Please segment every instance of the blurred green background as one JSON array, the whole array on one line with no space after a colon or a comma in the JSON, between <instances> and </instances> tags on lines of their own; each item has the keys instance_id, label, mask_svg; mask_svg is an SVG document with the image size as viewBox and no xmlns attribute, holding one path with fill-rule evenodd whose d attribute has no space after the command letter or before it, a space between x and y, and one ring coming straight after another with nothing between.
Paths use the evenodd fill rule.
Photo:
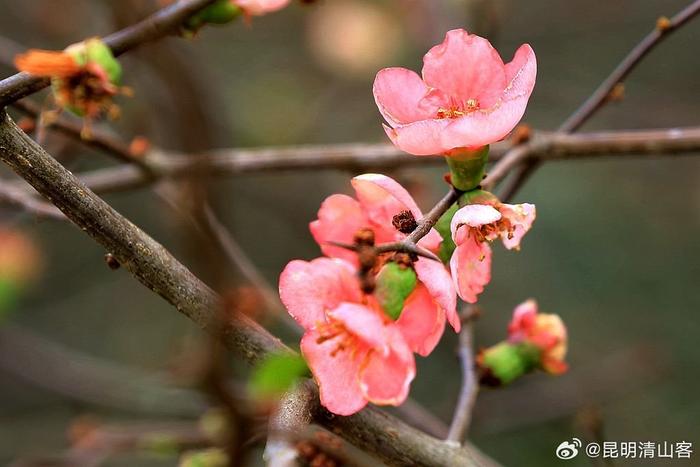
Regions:
<instances>
[{"instance_id":1,"label":"blurred green background","mask_svg":"<svg viewBox=\"0 0 700 467\"><path fill-rule=\"evenodd\" d=\"M538 218L520 253L509 253L499 247L494 255L493 280L482 297L483 316L476 325L478 345L487 346L503 338L513 307L528 297L537 298L543 310L560 314L570 329L570 372L558 379L541 374L527 376L509 388L481 392L470 437L484 451L506 465L556 465L555 446L573 437L631 441L700 441L700 345L700 292L700 170L698 158L670 156L666 158L556 162L541 168L515 199L537 204ZM204 29L192 42L170 39L124 56L125 83L135 89L135 99L119 99L124 117L109 126L126 139L143 134L158 146L176 150L385 140L371 92L374 75L382 67L398 65L420 70L422 55L450 29L459 26L488 37L507 60L522 42L531 43L538 57L538 80L524 121L538 129L553 129L562 122L662 15L670 16L688 3L682 0L551 1L479 0L321 0L307 6L295 2L282 12L221 28ZM191 323L121 270L109 271L102 258L104 251L75 227L2 210L5 223L26 229L39 243L44 256L44 275L23 299L9 321L75 351L187 383L186 361L200 336ZM349 172L324 171L271 174L211 180L216 209L257 266L273 284L288 260L320 255L306 227L326 195L349 191ZM700 106L700 19L681 30L650 55L626 83L626 98L605 108L582 131L697 125ZM0 370L0 461L66 449L66 428L74 417L90 412L106 420L139 419L138 411L106 408L47 391L27 380L26 370L37 366L30 349L15 353L10 345L2 345L4 365ZM92 35L104 34L139 19L154 6L148 1L43 0L1 0L1 34L27 47L58 48ZM198 272L203 268L201 253L192 249L176 215L147 189L127 194L107 195L108 201ZM455 336L448 330L438 350L421 361L411 395L449 423L460 381ZM442 195L441 169L397 169L389 174L408 184L425 209ZM46 147L76 172L113 163L61 137L49 136ZM115 460L107 465L173 465L173 459L135 458ZM222 274L235 286L241 274L226 270ZM589 464L581 454L571 465Z\"/></svg>"}]
</instances>

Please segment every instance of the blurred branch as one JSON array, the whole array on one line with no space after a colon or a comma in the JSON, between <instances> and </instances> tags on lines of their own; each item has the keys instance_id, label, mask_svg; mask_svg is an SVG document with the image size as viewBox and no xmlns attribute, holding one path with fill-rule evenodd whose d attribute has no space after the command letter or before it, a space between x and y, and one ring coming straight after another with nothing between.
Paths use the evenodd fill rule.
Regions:
<instances>
[{"instance_id":1,"label":"blurred branch","mask_svg":"<svg viewBox=\"0 0 700 467\"><path fill-rule=\"evenodd\" d=\"M637 44L593 93L575 112L571 114L559 128L558 131L564 133L572 133L576 131L610 100L611 94L616 87L622 85L623 82L636 67L657 45L700 13L700 0L695 0L670 19L663 17L658 18L654 29ZM501 197L505 201L510 201L520 188L535 171L544 159L537 157L529 157L522 153L515 155L517 148L505 156L502 165L507 158L513 166L523 163L523 167L518 170L509 186L505 189ZM493 169L499 169L498 165Z\"/></svg>"},{"instance_id":2,"label":"blurred branch","mask_svg":"<svg viewBox=\"0 0 700 467\"><path fill-rule=\"evenodd\" d=\"M48 128L52 128L65 135L80 141L86 145L113 157L122 162L132 163L138 166L142 169L148 170L148 165L140 158L132 154L128 146L119 139L104 132L92 129L90 138L83 138L81 135L83 128L83 123L72 119L64 114L60 114L57 119L48 125ZM26 99L12 103L12 106L18 110L34 118L39 118L42 110L38 104Z\"/></svg>"},{"instance_id":3,"label":"blurred branch","mask_svg":"<svg viewBox=\"0 0 700 467\"><path fill-rule=\"evenodd\" d=\"M65 216L56 207L51 204L34 197L30 191L25 190L18 186L10 184L4 179L0 179L0 203L11 206L17 207L40 218L46 218L56 220L65 220Z\"/></svg>"},{"instance_id":4,"label":"blurred branch","mask_svg":"<svg viewBox=\"0 0 700 467\"><path fill-rule=\"evenodd\" d=\"M384 168L427 166L441 166L444 162L443 158L409 156L388 144L341 144L325 146L308 146L248 149L225 149L208 152L205 164L196 156L171 153L154 150L145 157L155 178L176 178L191 175L193 170L205 170L213 175L221 176L294 170L311 171L333 169L350 170L354 172L377 170ZM530 142L516 148L518 153L524 152L513 160L512 152L505 151L512 146L507 142L497 143L492 147L490 158L500 163L493 167L485 183L492 185L506 176L519 161L528 158L535 158L547 161L615 156L659 156L682 153L700 153L700 127L635 130L600 132L571 135L556 133L536 132ZM81 181L95 191L102 193L133 189L147 185L151 180L135 167L121 166L80 174Z\"/></svg>"},{"instance_id":5,"label":"blurred branch","mask_svg":"<svg viewBox=\"0 0 700 467\"><path fill-rule=\"evenodd\" d=\"M147 42L160 39L170 34L179 32L180 25L193 14L210 4L214 0L180 0L169 5L151 15L142 21L107 36L103 40L112 50L116 57ZM50 83L50 79L35 76L25 72L21 72L0 81L0 108L15 101L47 87Z\"/></svg>"},{"instance_id":6,"label":"blurred branch","mask_svg":"<svg viewBox=\"0 0 700 467\"><path fill-rule=\"evenodd\" d=\"M217 321L222 299L180 263L163 247L103 201L20 130L5 113L0 122L0 158L36 189L64 212L69 219L114 255L120 263L147 287L160 295L206 331L213 333L238 355L250 363L258 362L269 352L292 351L255 322L240 313L229 314L227 323ZM322 412L314 418L318 423L333 430L348 441L390 463L397 464L420 464L429 466L468 465L476 463L474 450L454 447L414 429L374 407L369 407L350 417L331 417ZM317 387L309 385L314 398L318 398Z\"/></svg>"},{"instance_id":7,"label":"blurred branch","mask_svg":"<svg viewBox=\"0 0 700 467\"><path fill-rule=\"evenodd\" d=\"M161 452L165 449L169 453L176 454L187 449L199 448L211 445L211 441L200 429L195 423L187 422L112 424L90 426L90 422L82 422L78 420L77 424L84 423L86 426L76 428L84 431L75 442L73 447L62 455L46 457L21 459L10 464L11 467L97 467L113 456L130 451Z\"/></svg>"},{"instance_id":8,"label":"blurred branch","mask_svg":"<svg viewBox=\"0 0 700 467\"><path fill-rule=\"evenodd\" d=\"M459 349L458 353L462 369L462 383L458 401L446 440L449 441L459 443L463 442L471 422L473 409L479 389L479 385L476 373L475 366L473 327L474 320L481 313L475 306L469 306L467 316L462 318L462 328L459 335Z\"/></svg>"},{"instance_id":9,"label":"blurred branch","mask_svg":"<svg viewBox=\"0 0 700 467\"><path fill-rule=\"evenodd\" d=\"M5 324L0 327L0 369L35 385L74 400L109 408L155 415L182 416L199 416L206 407L205 402L197 392L171 386L164 378L76 352L15 325Z\"/></svg>"}]
</instances>

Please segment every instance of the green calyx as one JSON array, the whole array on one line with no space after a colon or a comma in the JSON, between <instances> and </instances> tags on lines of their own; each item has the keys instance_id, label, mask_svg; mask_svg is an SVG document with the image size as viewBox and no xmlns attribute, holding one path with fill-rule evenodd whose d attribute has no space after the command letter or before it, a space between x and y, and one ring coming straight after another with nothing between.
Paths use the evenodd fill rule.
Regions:
<instances>
[{"instance_id":1,"label":"green calyx","mask_svg":"<svg viewBox=\"0 0 700 467\"><path fill-rule=\"evenodd\" d=\"M539 364L541 352L539 348L530 344L525 343L513 344L505 341L483 351L480 356L478 363L481 371L487 373L492 377L496 379L500 385L507 385L519 377L537 368Z\"/></svg>"},{"instance_id":2,"label":"green calyx","mask_svg":"<svg viewBox=\"0 0 700 467\"><path fill-rule=\"evenodd\" d=\"M114 56L110 48L99 38L92 38L70 46L65 50L80 66L84 66L89 63L94 63L99 65L105 73L111 84L117 85L121 82L122 74L122 69L120 64Z\"/></svg>"},{"instance_id":3,"label":"green calyx","mask_svg":"<svg viewBox=\"0 0 700 467\"><path fill-rule=\"evenodd\" d=\"M236 5L230 0L217 0L217 1L190 17L185 23L184 28L191 32L196 32L202 27L207 24L216 24L220 25L229 23L240 15L242 12L241 8Z\"/></svg>"},{"instance_id":4,"label":"green calyx","mask_svg":"<svg viewBox=\"0 0 700 467\"><path fill-rule=\"evenodd\" d=\"M380 270L376 278L375 296L385 312L391 319L395 320L399 318L403 309L405 301L415 288L417 284L417 275L412 267L394 262L388 262Z\"/></svg>"},{"instance_id":5,"label":"green calyx","mask_svg":"<svg viewBox=\"0 0 700 467\"><path fill-rule=\"evenodd\" d=\"M439 258L445 263L448 263L456 247L451 234L451 221L454 215L459 208L458 204L453 204L438 220L434 227L439 233L443 240L440 246L438 253Z\"/></svg>"},{"instance_id":6,"label":"green calyx","mask_svg":"<svg viewBox=\"0 0 700 467\"><path fill-rule=\"evenodd\" d=\"M488 157L489 145L474 150L464 149L458 149L446 154L446 160L450 170L451 182L454 187L462 191L469 191L474 189L479 186L484 176Z\"/></svg>"},{"instance_id":7,"label":"green calyx","mask_svg":"<svg viewBox=\"0 0 700 467\"><path fill-rule=\"evenodd\" d=\"M463 206L471 204L484 204L491 205L495 204L499 201L497 197L493 194L487 191L480 189L475 189L470 191L469 191L462 194L458 201L459 206Z\"/></svg>"}]
</instances>

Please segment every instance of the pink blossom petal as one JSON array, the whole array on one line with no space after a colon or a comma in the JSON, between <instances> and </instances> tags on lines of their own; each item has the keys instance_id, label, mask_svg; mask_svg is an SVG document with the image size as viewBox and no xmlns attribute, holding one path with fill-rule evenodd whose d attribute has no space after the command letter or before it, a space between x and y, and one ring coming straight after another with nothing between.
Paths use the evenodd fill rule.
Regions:
<instances>
[{"instance_id":1,"label":"pink blossom petal","mask_svg":"<svg viewBox=\"0 0 700 467\"><path fill-rule=\"evenodd\" d=\"M491 249L487 243L470 240L458 245L451 258L450 263L452 277L456 287L458 295L465 301L469 303L476 303L478 295L483 291L485 286L490 282L491 276Z\"/></svg>"},{"instance_id":2,"label":"pink blossom petal","mask_svg":"<svg viewBox=\"0 0 700 467\"><path fill-rule=\"evenodd\" d=\"M317 331L306 332L301 341L301 350L319 386L321 404L333 413L340 415L350 415L359 411L368 403L361 390L359 382L359 375L361 366L367 355L369 349L365 348L360 351L336 351L339 345L338 338L323 341Z\"/></svg>"},{"instance_id":3,"label":"pink blossom petal","mask_svg":"<svg viewBox=\"0 0 700 467\"><path fill-rule=\"evenodd\" d=\"M410 211L417 220L422 219L422 213L409 193L397 182L391 178L380 174L364 174L353 178L351 182L356 192L357 199L372 224L377 243L395 241L404 238L405 234L398 232L392 224L393 217L401 212L406 210ZM429 241L432 247L437 239L433 236Z\"/></svg>"},{"instance_id":4,"label":"pink blossom petal","mask_svg":"<svg viewBox=\"0 0 700 467\"><path fill-rule=\"evenodd\" d=\"M388 336L387 323L379 313L365 306L355 303L341 303L338 307L328 312L329 318L343 324L347 331L356 336L366 344L378 351L383 355L388 355L389 351L389 341Z\"/></svg>"},{"instance_id":5,"label":"pink blossom petal","mask_svg":"<svg viewBox=\"0 0 700 467\"><path fill-rule=\"evenodd\" d=\"M451 122L449 119L435 119L433 120L424 120L404 125L399 125L394 128L384 125L382 125L387 135L397 148L410 154L420 156L437 155L442 154L458 146L450 146L451 142L446 144L443 140L444 133Z\"/></svg>"},{"instance_id":6,"label":"pink blossom petal","mask_svg":"<svg viewBox=\"0 0 700 467\"><path fill-rule=\"evenodd\" d=\"M536 217L536 210L535 205L527 203L514 205L506 204L502 204L499 209L504 218L509 220L514 229L512 233L512 237L508 238L507 231L501 235L504 246L508 249L515 249L519 248L520 243L523 237L530 229Z\"/></svg>"},{"instance_id":7,"label":"pink blossom petal","mask_svg":"<svg viewBox=\"0 0 700 467\"><path fill-rule=\"evenodd\" d=\"M407 347L408 354L393 351L385 358L371 352L360 374L360 388L365 397L370 401L376 404L397 406L404 402L408 395L411 382L415 376L415 360Z\"/></svg>"},{"instance_id":8,"label":"pink blossom petal","mask_svg":"<svg viewBox=\"0 0 700 467\"><path fill-rule=\"evenodd\" d=\"M469 227L478 227L490 224L501 219L502 216L500 212L492 206L479 204L471 204L463 207L458 210L452 218L450 226L454 242L459 245L467 240L469 232ZM468 228L461 228L465 226Z\"/></svg>"},{"instance_id":9,"label":"pink blossom petal","mask_svg":"<svg viewBox=\"0 0 700 467\"><path fill-rule=\"evenodd\" d=\"M290 0L235 0L232 2L241 8L248 14L257 16L276 11L283 8L289 4Z\"/></svg>"},{"instance_id":10,"label":"pink blossom petal","mask_svg":"<svg viewBox=\"0 0 700 467\"><path fill-rule=\"evenodd\" d=\"M387 68L378 72L374 81L373 90L375 101L383 117L392 126L433 118L436 114L438 107L421 107L419 103L429 89L417 73L403 68Z\"/></svg>"},{"instance_id":11,"label":"pink blossom petal","mask_svg":"<svg viewBox=\"0 0 700 467\"><path fill-rule=\"evenodd\" d=\"M341 260L325 258L318 258L310 262L299 260L290 261L281 274L279 284L279 291L281 300L292 317L305 329L310 329L318 323L326 321L326 311L335 308L342 302L359 302L363 299L353 267Z\"/></svg>"},{"instance_id":12,"label":"pink blossom petal","mask_svg":"<svg viewBox=\"0 0 700 467\"><path fill-rule=\"evenodd\" d=\"M461 327L461 322L458 316L456 308L456 292L449 273L442 263L424 258L420 258L414 265L418 279L424 284L437 305L441 307L444 312L447 319L457 333Z\"/></svg>"},{"instance_id":13,"label":"pink blossom petal","mask_svg":"<svg viewBox=\"0 0 700 467\"><path fill-rule=\"evenodd\" d=\"M324 254L330 257L345 259L353 264L357 264L357 256L355 252L344 248L327 244L331 241L352 244L354 235L359 230L369 226L369 222L360 205L356 200L348 196L340 194L334 194L325 199L318 212L318 219L310 223L310 231Z\"/></svg>"},{"instance_id":14,"label":"pink blossom petal","mask_svg":"<svg viewBox=\"0 0 700 467\"><path fill-rule=\"evenodd\" d=\"M459 103L463 103L470 99L477 99L482 108L490 107L496 103L506 86L506 70L499 54L491 45L488 40L478 36L468 34L464 29L456 29L447 32L444 42L432 48L424 57L423 76L424 80L428 86L439 89L443 92L451 96Z\"/></svg>"},{"instance_id":15,"label":"pink blossom petal","mask_svg":"<svg viewBox=\"0 0 700 467\"><path fill-rule=\"evenodd\" d=\"M507 136L520 120L524 114L529 98L534 88L537 68L534 52L529 45L525 44L518 49L512 62L505 67L509 81L500 99L492 107L480 109L453 120L447 127L442 137L443 145L450 148L465 147L470 148L483 146L500 140Z\"/></svg>"},{"instance_id":16,"label":"pink blossom petal","mask_svg":"<svg viewBox=\"0 0 700 467\"><path fill-rule=\"evenodd\" d=\"M438 343L444 331L445 323L445 314L443 308L437 305L424 285L419 284L406 301L400 318L395 322L411 350L423 356L429 355Z\"/></svg>"}]
</instances>

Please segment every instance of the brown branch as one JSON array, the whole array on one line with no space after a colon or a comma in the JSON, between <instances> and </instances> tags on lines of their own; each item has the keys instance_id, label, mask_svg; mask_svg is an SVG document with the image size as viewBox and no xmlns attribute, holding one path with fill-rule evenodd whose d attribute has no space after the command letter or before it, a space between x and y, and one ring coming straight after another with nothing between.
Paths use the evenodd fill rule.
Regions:
<instances>
[{"instance_id":1,"label":"brown branch","mask_svg":"<svg viewBox=\"0 0 700 467\"><path fill-rule=\"evenodd\" d=\"M695 0L667 21L658 21L654 29L637 44L593 93L575 112L571 114L559 128L559 132L566 133L571 133L576 131L610 100L609 96L615 87L623 82L642 60L658 45L673 32L686 24L700 12L700 0ZM504 201L510 201L520 188L542 163L543 159L536 157L531 157L527 160L527 156L521 154L520 160L514 161L524 164L523 168L518 171L510 185L504 191L501 197Z\"/></svg>"},{"instance_id":2,"label":"brown branch","mask_svg":"<svg viewBox=\"0 0 700 467\"><path fill-rule=\"evenodd\" d=\"M480 313L476 307L470 307L468 316L462 319L463 325L459 335L459 350L458 352L462 369L462 383L458 401L446 440L457 443L462 443L467 433L472 418L473 410L479 390L479 386L475 370L475 366L473 321Z\"/></svg>"},{"instance_id":3,"label":"brown branch","mask_svg":"<svg viewBox=\"0 0 700 467\"><path fill-rule=\"evenodd\" d=\"M63 211L69 219L114 255L120 263L147 287L157 293L208 332L215 332L223 328L217 335L231 350L248 362L256 362L270 352L289 351L280 341L250 319L239 314L230 315L227 323L216 322L222 301L218 296L172 256L167 250L104 202L20 130L5 113L0 121L0 158L38 191ZM471 465L476 462L472 451L450 446L415 429L373 407L369 407L359 413L349 417L329 417L321 412L314 419L327 428L336 429L346 440L392 464L420 464L429 466L458 465ZM314 397L318 397L315 386L309 385Z\"/></svg>"},{"instance_id":4,"label":"brown branch","mask_svg":"<svg viewBox=\"0 0 700 467\"><path fill-rule=\"evenodd\" d=\"M293 170L313 171L338 169L359 172L395 167L438 166L444 164L444 159L436 157L418 157L406 155L387 144L341 144L326 146L309 146L249 149L222 149L207 154L206 165L196 156L154 151L146 156L155 177L166 178L179 178L189 175L195 170L205 170L212 175L225 176ZM577 135L537 132L521 158L536 157L546 161L614 156L656 156L700 151L700 127L582 133ZM135 167L121 166L81 174L81 180L94 191L102 193L135 189L146 185L152 181ZM510 146L505 142L494 145L489 158L504 163L506 151ZM495 165L487 179L497 181L506 175L507 171L495 178L494 173L499 171ZM517 165L511 161L508 165L512 168Z\"/></svg>"},{"instance_id":5,"label":"brown branch","mask_svg":"<svg viewBox=\"0 0 700 467\"><path fill-rule=\"evenodd\" d=\"M60 115L57 119L47 126L71 138L78 140L84 144L115 158L118 161L130 163L140 166L140 168L148 171L150 168L145 160L134 156L131 152L128 145L124 143L118 138L97 130L92 129L90 138L83 138L81 135L83 128L83 124L77 120L73 120L64 115ZM29 100L21 100L13 103L12 106L18 110L34 118L39 118L41 113L41 108L35 103Z\"/></svg>"},{"instance_id":6,"label":"brown branch","mask_svg":"<svg viewBox=\"0 0 700 467\"><path fill-rule=\"evenodd\" d=\"M572 114L566 120L560 127L559 131L568 133L576 131L583 124L599 109L605 104L616 85L622 83L625 79L648 54L666 38L694 18L700 11L700 0L695 0L675 15L667 22L656 24L655 28L640 41L628 54L584 103Z\"/></svg>"},{"instance_id":7,"label":"brown branch","mask_svg":"<svg viewBox=\"0 0 700 467\"><path fill-rule=\"evenodd\" d=\"M212 2L214 0L180 0L154 13L142 21L126 28L106 36L103 40L112 50L116 57L144 43L162 38L170 34L179 32L179 28L183 21ZM35 76L25 72L21 72L0 81L0 108L15 101L47 87L50 83L49 79Z\"/></svg>"}]
</instances>

